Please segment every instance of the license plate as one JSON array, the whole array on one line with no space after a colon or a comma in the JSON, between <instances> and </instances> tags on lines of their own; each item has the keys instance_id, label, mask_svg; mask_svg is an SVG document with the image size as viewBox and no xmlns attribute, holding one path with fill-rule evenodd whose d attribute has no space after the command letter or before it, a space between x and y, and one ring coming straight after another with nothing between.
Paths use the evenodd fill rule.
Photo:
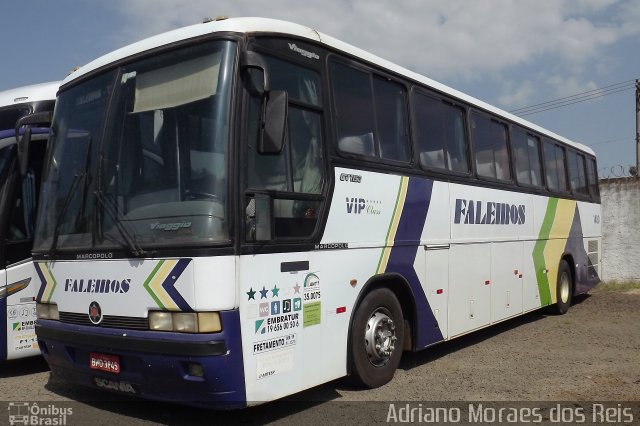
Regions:
<instances>
[{"instance_id":1,"label":"license plate","mask_svg":"<svg viewBox=\"0 0 640 426\"><path fill-rule=\"evenodd\" d=\"M98 353L90 353L90 357L89 364L91 369L104 371L113 373L117 374L120 373L120 364L118 356L102 354Z\"/></svg>"}]
</instances>

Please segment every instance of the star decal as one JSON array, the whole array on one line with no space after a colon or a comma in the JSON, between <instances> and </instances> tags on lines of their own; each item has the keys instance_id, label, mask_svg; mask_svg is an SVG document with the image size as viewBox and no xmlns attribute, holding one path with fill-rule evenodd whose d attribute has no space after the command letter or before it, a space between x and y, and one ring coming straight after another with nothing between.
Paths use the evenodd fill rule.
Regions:
<instances>
[{"instance_id":1,"label":"star decal","mask_svg":"<svg viewBox=\"0 0 640 426\"><path fill-rule=\"evenodd\" d=\"M278 289L276 285L273 286L275 287L271 290L273 294L273 297L278 297L278 293L280 289Z\"/></svg>"},{"instance_id":2,"label":"star decal","mask_svg":"<svg viewBox=\"0 0 640 426\"><path fill-rule=\"evenodd\" d=\"M293 288L294 290L294 294L299 294L299 291L301 287L297 282L296 284Z\"/></svg>"},{"instance_id":3,"label":"star decal","mask_svg":"<svg viewBox=\"0 0 640 426\"><path fill-rule=\"evenodd\" d=\"M248 295L248 300L255 300L255 297L256 291L252 291L252 286L249 291L245 293Z\"/></svg>"},{"instance_id":4,"label":"star decal","mask_svg":"<svg viewBox=\"0 0 640 426\"><path fill-rule=\"evenodd\" d=\"M259 291L261 295L260 299L267 298L267 295L268 291L265 287L264 285L263 288L263 289Z\"/></svg>"}]
</instances>

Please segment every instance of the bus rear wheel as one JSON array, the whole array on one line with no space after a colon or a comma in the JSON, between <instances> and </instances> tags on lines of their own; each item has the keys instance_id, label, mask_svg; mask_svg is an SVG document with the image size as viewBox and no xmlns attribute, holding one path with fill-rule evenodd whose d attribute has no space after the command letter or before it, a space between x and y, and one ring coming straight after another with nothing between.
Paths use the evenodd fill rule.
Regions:
<instances>
[{"instance_id":1,"label":"bus rear wheel","mask_svg":"<svg viewBox=\"0 0 640 426\"><path fill-rule=\"evenodd\" d=\"M370 388L382 386L391 380L400 362L403 348L404 324L402 309L394 293L387 288L377 288L367 294L357 308L352 325L351 336L351 377L353 382L358 385Z\"/></svg>"},{"instance_id":2,"label":"bus rear wheel","mask_svg":"<svg viewBox=\"0 0 640 426\"><path fill-rule=\"evenodd\" d=\"M557 301L555 305L553 305L553 312L560 315L564 314L569 310L573 294L573 282L571 270L566 260L562 260L559 265L556 290Z\"/></svg>"}]
</instances>

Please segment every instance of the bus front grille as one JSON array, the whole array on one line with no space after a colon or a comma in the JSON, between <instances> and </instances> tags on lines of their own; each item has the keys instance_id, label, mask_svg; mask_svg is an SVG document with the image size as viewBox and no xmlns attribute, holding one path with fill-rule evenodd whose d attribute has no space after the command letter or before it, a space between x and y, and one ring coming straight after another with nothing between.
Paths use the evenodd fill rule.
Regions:
<instances>
[{"instance_id":1,"label":"bus front grille","mask_svg":"<svg viewBox=\"0 0 640 426\"><path fill-rule=\"evenodd\" d=\"M94 326L108 328L120 328L127 329L148 330L148 318L117 316L104 315L101 322L97 325L92 323L89 318L88 314L65 312L59 312L59 317L61 322L71 324L89 326Z\"/></svg>"}]
</instances>

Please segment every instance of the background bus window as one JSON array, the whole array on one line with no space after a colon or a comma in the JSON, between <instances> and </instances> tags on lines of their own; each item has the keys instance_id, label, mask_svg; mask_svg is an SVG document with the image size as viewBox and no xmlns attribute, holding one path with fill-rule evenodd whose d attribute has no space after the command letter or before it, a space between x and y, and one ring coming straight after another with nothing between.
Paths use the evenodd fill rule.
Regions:
<instances>
[{"instance_id":1,"label":"background bus window","mask_svg":"<svg viewBox=\"0 0 640 426\"><path fill-rule=\"evenodd\" d=\"M588 189L586 181L585 168L585 157L573 151L569 151L568 158L569 163L570 185L572 192L583 195L588 195Z\"/></svg>"},{"instance_id":2,"label":"background bus window","mask_svg":"<svg viewBox=\"0 0 640 426\"><path fill-rule=\"evenodd\" d=\"M416 93L413 97L413 108L416 127L416 137L418 144L420 166L426 169L440 169L464 173L468 173L468 164L465 135L465 117L464 110L431 97Z\"/></svg>"},{"instance_id":3,"label":"background bus window","mask_svg":"<svg viewBox=\"0 0 640 426\"><path fill-rule=\"evenodd\" d=\"M406 95L404 87L387 79L338 63L332 63L331 74L336 112L336 124L338 136L338 149L344 153L404 162L409 162L410 152L406 111Z\"/></svg>"},{"instance_id":4,"label":"background bus window","mask_svg":"<svg viewBox=\"0 0 640 426\"><path fill-rule=\"evenodd\" d=\"M512 150L515 161L515 170L517 182L521 184L536 186L542 186L542 180L541 158L540 147L540 140L536 137L527 133L524 129L515 128L511 136Z\"/></svg>"},{"instance_id":5,"label":"background bus window","mask_svg":"<svg viewBox=\"0 0 640 426\"><path fill-rule=\"evenodd\" d=\"M479 176L503 180L510 180L511 176L507 144L507 131L506 126L487 117L477 114L472 115L471 129L474 146L474 153L476 169Z\"/></svg>"}]
</instances>

